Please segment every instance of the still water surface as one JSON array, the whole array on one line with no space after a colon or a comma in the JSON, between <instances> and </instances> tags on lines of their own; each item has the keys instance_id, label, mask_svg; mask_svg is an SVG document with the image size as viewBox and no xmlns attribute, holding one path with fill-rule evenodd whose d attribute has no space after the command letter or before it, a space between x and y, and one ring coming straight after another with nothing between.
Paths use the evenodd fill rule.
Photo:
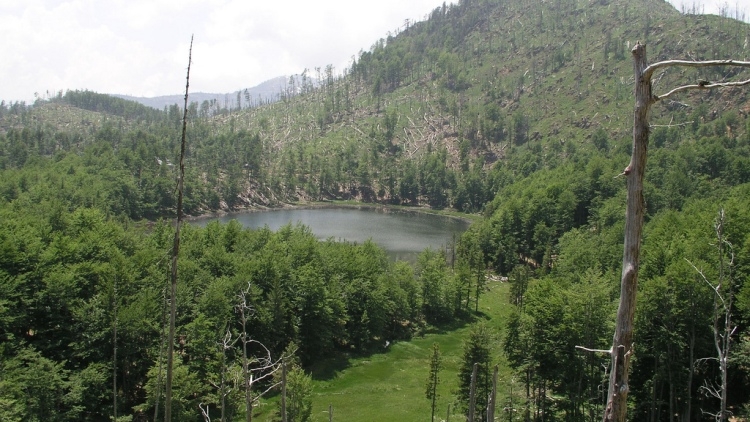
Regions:
<instances>
[{"instance_id":1,"label":"still water surface","mask_svg":"<svg viewBox=\"0 0 750 422\"><path fill-rule=\"evenodd\" d=\"M236 213L215 218L199 219L192 223L204 226L212 221L228 222L235 219L245 227L256 228L267 226L274 232L286 224L303 224L309 227L319 240L330 239L361 243L369 239L384 248L392 259L415 261L418 254L428 247L438 249L451 244L454 235L457 237L469 227L469 222L459 219L436 215L398 210L364 208L331 208L297 209Z\"/></svg>"}]
</instances>

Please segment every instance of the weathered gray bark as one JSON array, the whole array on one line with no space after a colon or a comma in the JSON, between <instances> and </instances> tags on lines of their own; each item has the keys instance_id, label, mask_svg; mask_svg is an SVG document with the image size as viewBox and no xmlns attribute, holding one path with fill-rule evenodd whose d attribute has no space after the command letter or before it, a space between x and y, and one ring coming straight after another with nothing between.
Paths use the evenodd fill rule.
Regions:
<instances>
[{"instance_id":1,"label":"weathered gray bark","mask_svg":"<svg viewBox=\"0 0 750 422\"><path fill-rule=\"evenodd\" d=\"M161 327L162 329L160 337L160 347L158 357L158 365L157 385L153 420L157 422L159 413L159 407L161 399L162 385L162 376L164 364L163 360L164 354L164 349L166 338L165 332L166 328L166 300L167 290L165 286L163 293L163 301L161 323Z\"/></svg>"},{"instance_id":2,"label":"weathered gray bark","mask_svg":"<svg viewBox=\"0 0 750 422\"><path fill-rule=\"evenodd\" d=\"M254 310L249 301L250 299L251 286L248 282L248 287L238 294L238 303L235 308L239 312L242 331L239 338L242 343L242 361L245 392L245 410L246 422L252 422L254 403L271 390L276 388L283 382L273 382L265 386L265 390L259 390L257 393L253 392L254 385L274 376L277 371L281 369L287 356L283 355L274 361L270 350L262 343L251 338L249 334L249 323ZM257 355L251 357L248 349L250 345L260 351Z\"/></svg>"},{"instance_id":3,"label":"weathered gray bark","mask_svg":"<svg viewBox=\"0 0 750 422\"><path fill-rule=\"evenodd\" d=\"M654 101L650 78L645 77L644 72L647 66L645 45L637 43L632 51L634 61L635 83L635 104L632 154L630 163L624 171L628 187L623 261L621 283L621 291L615 331L611 353L612 358L608 397L603 421L625 421L627 416L628 376L629 363L633 352L633 333L641 239L645 206L643 194L643 183L647 158L647 150L649 133L648 112Z\"/></svg>"},{"instance_id":4,"label":"weathered gray bark","mask_svg":"<svg viewBox=\"0 0 750 422\"><path fill-rule=\"evenodd\" d=\"M238 306L241 316L241 322L242 330L241 337L243 348L242 361L245 390L246 422L252 422L253 401L252 392L252 383L253 385L252 373L249 366L249 360L247 347L250 340L249 339L247 333L247 327L248 315L246 314L250 309L247 303L247 299L245 295L241 295L242 302Z\"/></svg>"},{"instance_id":5,"label":"weathered gray bark","mask_svg":"<svg viewBox=\"0 0 750 422\"><path fill-rule=\"evenodd\" d=\"M649 134L649 124L648 115L651 105L683 91L745 86L750 84L750 80L731 82L710 82L704 81L678 87L660 96L654 95L652 91L652 76L656 70L675 66L686 67L706 67L727 66L750 67L750 62L727 60L701 61L668 60L648 65L645 46L637 42L632 51L634 66L635 86L634 90L635 100L632 155L630 163L623 172L628 184L621 291L613 344L610 350L611 358L609 389L603 420L607 422L613 421L624 422L627 416L627 407L629 364L633 354L633 332L640 253L640 246L645 208L643 189Z\"/></svg>"},{"instance_id":6,"label":"weathered gray bark","mask_svg":"<svg viewBox=\"0 0 750 422\"><path fill-rule=\"evenodd\" d=\"M192 47L193 39L191 35L191 40L189 52L189 61L187 71L183 120L182 125L181 148L178 181L177 217L172 255L171 282L170 307L170 324L168 338L167 367L165 399L165 421L172 422L172 397L173 363L176 311L177 262L178 258L180 243L180 230L183 217L182 202L183 204L184 178L184 160L186 145L186 128L188 104L189 80L191 60L192 60Z\"/></svg>"},{"instance_id":7,"label":"weathered gray bark","mask_svg":"<svg viewBox=\"0 0 750 422\"><path fill-rule=\"evenodd\" d=\"M221 411L220 422L226 422L226 398L230 393L231 389L227 387L227 373L228 369L227 364L227 351L233 349L236 340L232 341L232 335L231 330L227 326L225 337L220 343L221 351L222 355L221 360L221 374L220 383L217 387L221 398Z\"/></svg>"},{"instance_id":8,"label":"weathered gray bark","mask_svg":"<svg viewBox=\"0 0 750 422\"><path fill-rule=\"evenodd\" d=\"M720 263L718 284L714 288L714 323L713 327L714 341L719 362L721 377L721 385L717 395L720 399L720 410L717 420L726 421L732 414L727 410L728 376L728 359L730 352L733 335L736 329L732 322L732 308L733 296L731 274L731 268L734 260L731 251L731 246L724 236L724 229L725 217L723 208L716 222L716 232L718 243L719 259ZM730 248L730 259L728 265L725 261L726 247Z\"/></svg>"},{"instance_id":9,"label":"weathered gray bark","mask_svg":"<svg viewBox=\"0 0 750 422\"><path fill-rule=\"evenodd\" d=\"M492 382L492 391L488 400L488 405L486 421L489 422L493 422L494 420L496 399L497 395L497 385L498 369L499 371L498 365L495 365Z\"/></svg>"},{"instance_id":10,"label":"weathered gray bark","mask_svg":"<svg viewBox=\"0 0 750 422\"><path fill-rule=\"evenodd\" d=\"M709 281L702 271L689 261L690 265L699 273L704 282L708 284L714 292L714 322L712 328L717 355L716 359L719 364L720 374L720 382L718 386L711 382L707 382L700 388L708 396L720 400L720 410L713 415L715 420L724 422L731 416L731 412L727 410L728 376L728 360L732 343L732 338L736 331L737 327L732 321L733 293L733 286L730 272L734 262L734 256L731 245L724 236L725 215L723 208L719 213L715 225L717 240L717 247L719 255L719 269L718 280L716 285ZM725 262L728 254L729 262Z\"/></svg>"},{"instance_id":11,"label":"weathered gray bark","mask_svg":"<svg viewBox=\"0 0 750 422\"><path fill-rule=\"evenodd\" d=\"M117 406L117 336L117 281L118 275L115 275L113 289L113 305L112 303L113 311L113 411L114 419L116 422L118 417Z\"/></svg>"},{"instance_id":12,"label":"weathered gray bark","mask_svg":"<svg viewBox=\"0 0 750 422\"><path fill-rule=\"evenodd\" d=\"M476 381L478 368L478 364L476 363L473 365L473 369L471 377L470 390L470 400L467 418L468 422L474 422L474 417L476 401Z\"/></svg>"},{"instance_id":13,"label":"weathered gray bark","mask_svg":"<svg viewBox=\"0 0 750 422\"><path fill-rule=\"evenodd\" d=\"M286 409L287 403L286 405L287 391L287 371L286 362L282 360L282 384L281 407L281 418L282 422L287 422Z\"/></svg>"}]
</instances>

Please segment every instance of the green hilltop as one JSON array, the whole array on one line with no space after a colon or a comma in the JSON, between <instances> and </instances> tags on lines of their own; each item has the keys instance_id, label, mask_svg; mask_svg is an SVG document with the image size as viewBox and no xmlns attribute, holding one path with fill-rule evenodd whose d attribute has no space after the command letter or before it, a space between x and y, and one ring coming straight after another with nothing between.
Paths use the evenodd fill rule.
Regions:
<instances>
[{"instance_id":1,"label":"green hilltop","mask_svg":"<svg viewBox=\"0 0 750 422\"><path fill-rule=\"evenodd\" d=\"M348 69L318 68L291 79L279 102L251 109L227 109L209 101L191 104L190 153L195 155L190 171L196 173L193 185L216 190L218 196L195 189L192 214L212 209L278 205L284 202L336 199L428 206L478 212L496 195L508 177L527 176L534 171L553 168L570 161L577 151L601 150L605 155L629 148L632 106L632 66L629 49L637 40L646 43L651 61L673 58L700 60L733 57L744 54L747 24L717 16L681 15L666 2L583 1L505 2L474 0L435 9L425 21L411 23L359 53ZM24 127L83 136L84 144L97 139L96 132L110 125L153 133L154 127L171 137L180 114L177 104L157 113L133 103L88 92L68 92L32 109ZM654 109L653 124L698 124L728 113L744 117L745 91L740 88L689 95ZM718 81L743 76L732 69L659 74L656 90L703 79ZM146 144L159 159L175 161L175 142ZM52 140L46 147L34 146L42 156L66 151L68 147ZM130 217L170 213L168 209L132 211ZM2 126L6 131L16 125L18 118L6 111ZM6 167L15 167L7 153L3 156ZM95 112L85 116L76 108ZM245 141L258 135L258 143Z\"/></svg>"}]
</instances>

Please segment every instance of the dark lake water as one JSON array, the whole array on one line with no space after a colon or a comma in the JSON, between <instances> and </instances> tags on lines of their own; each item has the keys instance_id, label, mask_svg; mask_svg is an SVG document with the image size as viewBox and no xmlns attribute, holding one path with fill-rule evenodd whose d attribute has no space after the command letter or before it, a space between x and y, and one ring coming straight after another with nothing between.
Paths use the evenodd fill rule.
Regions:
<instances>
[{"instance_id":1,"label":"dark lake water","mask_svg":"<svg viewBox=\"0 0 750 422\"><path fill-rule=\"evenodd\" d=\"M389 209L361 207L363 208L325 208L278 210L269 211L236 213L214 218L199 219L191 223L202 226L217 220L225 223L235 219L245 227L256 228L267 226L274 231L287 224L301 223L309 227L319 240L331 239L362 243L370 239L385 249L392 259L415 261L417 255L426 248L439 249L451 244L455 234L456 238L469 227L469 222L459 219L430 214Z\"/></svg>"}]
</instances>

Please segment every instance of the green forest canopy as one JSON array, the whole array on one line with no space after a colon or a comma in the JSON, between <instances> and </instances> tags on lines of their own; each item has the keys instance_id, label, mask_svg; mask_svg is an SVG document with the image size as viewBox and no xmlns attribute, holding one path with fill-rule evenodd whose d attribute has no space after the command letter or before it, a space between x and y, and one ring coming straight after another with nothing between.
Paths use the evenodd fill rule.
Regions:
<instances>
[{"instance_id":1,"label":"green forest canopy","mask_svg":"<svg viewBox=\"0 0 750 422\"><path fill-rule=\"evenodd\" d=\"M637 39L647 41L652 58L732 58L749 34L748 24L712 16L682 15L663 2L504 2L475 0L435 9L428 18L360 53L351 68L339 76L331 66L302 79L302 86L277 103L253 109L231 110L194 102L189 108L185 212L274 206L284 202L337 199L446 208L484 215L460 240L457 264L450 269L441 253L427 250L415 265L389 262L378 245L318 242L305 227L289 226L277 232L244 229L233 223L186 230L178 294L181 416L199 419L197 403L220 403L214 384L224 361L236 366L237 349L221 352L214 345L229 330L237 334L236 295L250 283L254 307L253 336L278 354L295 343L302 366L309 369L330 353L365 354L384 339L405 340L429 327L471 317L489 272L509 278L513 312L505 326L502 356L528 387L518 413L582 420L601 411L602 357L578 353L574 347L603 348L609 343L622 254L624 183L618 176L629 160L630 68L626 46ZM0 104L0 403L7 420L99 420L112 415L112 370L118 371L118 407L123 414L148 415L155 406L171 227L161 219L175 215L175 161L181 110L177 105L160 111L91 91L70 91L29 107L22 103ZM748 400L749 231L750 127L743 88L685 96L682 100L655 107L646 185L647 213L631 391L632 419L666 420L676 413L692 420L718 405L701 387L717 380L713 339L713 296L690 263L712 280L719 275L712 224L720 207L727 213L726 234L734 255L731 277L737 331L730 366L730 404L737 415ZM720 80L744 76L745 72L664 74L661 81ZM242 414L240 397L231 397L229 413ZM112 344L115 321L118 328L117 345Z\"/></svg>"}]
</instances>

